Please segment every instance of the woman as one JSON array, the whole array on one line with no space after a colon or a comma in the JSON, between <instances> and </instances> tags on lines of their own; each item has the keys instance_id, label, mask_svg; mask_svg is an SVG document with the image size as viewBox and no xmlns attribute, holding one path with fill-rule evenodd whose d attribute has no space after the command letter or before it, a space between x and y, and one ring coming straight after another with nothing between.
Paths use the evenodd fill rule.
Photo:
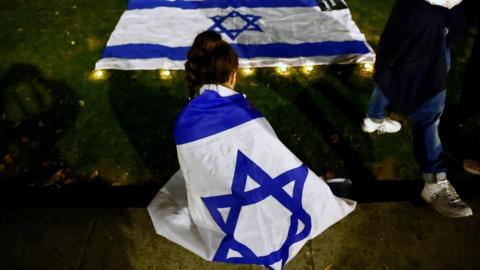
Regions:
<instances>
[{"instance_id":1,"label":"woman","mask_svg":"<svg viewBox=\"0 0 480 270\"><path fill-rule=\"evenodd\" d=\"M356 203L335 197L323 180L311 171L282 144L265 118L242 95L235 91L238 57L234 49L214 32L205 32L198 35L189 52L185 68L190 89L194 92L198 91L199 95L190 101L177 118L174 130L180 169L156 196L148 207L157 233L183 246L207 260L234 263L263 265L272 269L280 269L299 251L306 241L314 237L352 211Z\"/></svg>"}]
</instances>

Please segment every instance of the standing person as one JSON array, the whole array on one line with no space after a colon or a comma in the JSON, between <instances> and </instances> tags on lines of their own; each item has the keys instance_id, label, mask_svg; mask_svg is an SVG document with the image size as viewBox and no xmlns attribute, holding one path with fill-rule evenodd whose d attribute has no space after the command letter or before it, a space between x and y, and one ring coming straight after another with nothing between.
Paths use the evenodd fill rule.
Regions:
<instances>
[{"instance_id":1,"label":"standing person","mask_svg":"<svg viewBox=\"0 0 480 270\"><path fill-rule=\"evenodd\" d=\"M432 0L397 0L381 36L375 66L376 72L374 77L376 84L370 100L366 118L364 119L362 127L365 132L392 133L398 132L401 128L401 124L386 117L386 109L389 104L393 109L410 117L413 128L413 149L416 160L420 167L425 184L420 196L438 212L448 217L463 217L473 215L470 207L462 201L447 178L442 146L438 131L439 121L445 105L447 75L450 63L450 48L454 46L461 34L462 12L461 0L450 1Z\"/></svg>"},{"instance_id":2,"label":"standing person","mask_svg":"<svg viewBox=\"0 0 480 270\"><path fill-rule=\"evenodd\" d=\"M185 71L190 90L199 94L187 104L176 119L174 133L180 169L158 193L149 205L148 210L157 233L181 245L207 260L230 263L255 264L278 270L297 254L305 243L354 210L355 202L336 197L323 180L310 170L282 144L268 122L247 100L244 95L235 91L238 57L234 49L216 33L208 31L198 35L188 53Z\"/></svg>"}]
</instances>

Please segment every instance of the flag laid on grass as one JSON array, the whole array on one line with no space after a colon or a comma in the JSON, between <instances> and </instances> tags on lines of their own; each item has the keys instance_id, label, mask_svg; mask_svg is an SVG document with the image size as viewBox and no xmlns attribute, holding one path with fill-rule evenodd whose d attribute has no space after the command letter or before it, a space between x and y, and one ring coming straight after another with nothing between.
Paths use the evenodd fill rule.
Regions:
<instances>
[{"instance_id":1,"label":"flag laid on grass","mask_svg":"<svg viewBox=\"0 0 480 270\"><path fill-rule=\"evenodd\" d=\"M244 96L222 86L211 85L202 87L200 95L192 100L180 114L175 124L175 141L181 170L177 172L159 192L147 207L157 233L183 246L206 260L230 263L263 265L270 269L282 269L285 264L296 255L305 243L351 212L355 206L354 202L335 197L324 181L313 172L282 144L265 118L247 102Z\"/></svg>"},{"instance_id":2,"label":"flag laid on grass","mask_svg":"<svg viewBox=\"0 0 480 270\"><path fill-rule=\"evenodd\" d=\"M350 12L344 0L305 0L129 0L128 9L121 17L110 38L100 60L96 64L96 69L124 69L128 70L149 69L183 69L187 52L197 34L206 30L213 30L219 32L227 42L231 43L239 55L241 67L262 67L284 65L295 66L340 63L374 62L374 54L361 32L352 20Z\"/></svg>"}]
</instances>

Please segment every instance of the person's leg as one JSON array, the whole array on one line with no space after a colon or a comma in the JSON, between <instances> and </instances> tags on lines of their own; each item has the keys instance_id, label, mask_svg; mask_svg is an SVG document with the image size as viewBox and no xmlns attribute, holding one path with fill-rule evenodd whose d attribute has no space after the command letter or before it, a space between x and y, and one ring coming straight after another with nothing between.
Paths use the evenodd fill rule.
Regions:
<instances>
[{"instance_id":1,"label":"person's leg","mask_svg":"<svg viewBox=\"0 0 480 270\"><path fill-rule=\"evenodd\" d=\"M362 126L363 131L370 133L376 131L380 133L393 133L397 132L401 129L401 125L399 122L389 119L386 115L386 109L389 104L388 100L378 86L375 86L370 99L367 111L367 116L364 120Z\"/></svg>"},{"instance_id":2,"label":"person's leg","mask_svg":"<svg viewBox=\"0 0 480 270\"><path fill-rule=\"evenodd\" d=\"M386 116L386 109L389 104L388 100L378 86L375 86L375 87L371 95L370 100L368 105L367 116L371 119L376 122L382 122L383 120Z\"/></svg>"},{"instance_id":3,"label":"person's leg","mask_svg":"<svg viewBox=\"0 0 480 270\"><path fill-rule=\"evenodd\" d=\"M438 128L443 110L445 105L446 92L445 89L413 111L410 117L412 122L413 130L413 146L415 157L421 169L425 183L421 196L426 202L431 204L436 211L448 217L463 217L472 215L472 209L462 201L451 184L447 179L446 172L446 167L444 163L443 149L439 134Z\"/></svg>"},{"instance_id":4,"label":"person's leg","mask_svg":"<svg viewBox=\"0 0 480 270\"><path fill-rule=\"evenodd\" d=\"M440 118L444 110L446 98L446 90L444 90L428 100L413 111L410 116L413 128L413 147L416 160L424 174L433 173L446 172L446 167L444 163L443 148L439 135L438 126L439 128ZM450 49L445 47L446 74L448 74L451 66L451 56Z\"/></svg>"},{"instance_id":5,"label":"person's leg","mask_svg":"<svg viewBox=\"0 0 480 270\"><path fill-rule=\"evenodd\" d=\"M415 158L423 173L431 173L446 172L443 155L443 149L438 130L441 115L442 115L445 103L446 91L441 91L441 92L417 108L410 116L413 129L413 147Z\"/></svg>"}]
</instances>

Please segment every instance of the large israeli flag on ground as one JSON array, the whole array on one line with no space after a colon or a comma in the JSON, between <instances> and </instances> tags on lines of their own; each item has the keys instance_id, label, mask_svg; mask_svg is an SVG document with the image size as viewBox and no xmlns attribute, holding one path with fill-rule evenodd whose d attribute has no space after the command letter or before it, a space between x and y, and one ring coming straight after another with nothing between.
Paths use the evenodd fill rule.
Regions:
<instances>
[{"instance_id":1,"label":"large israeli flag on ground","mask_svg":"<svg viewBox=\"0 0 480 270\"><path fill-rule=\"evenodd\" d=\"M110 38L100 60L96 64L96 69L183 69L188 50L197 34L206 30L213 30L222 34L224 40L232 44L240 58L240 67L264 67L282 65L295 66L340 63L374 62L374 54L361 32L352 20L350 12L344 0L304 0L129 0L128 9L122 16Z\"/></svg>"},{"instance_id":2,"label":"large israeli flag on ground","mask_svg":"<svg viewBox=\"0 0 480 270\"><path fill-rule=\"evenodd\" d=\"M222 86L208 85L201 88L200 95L191 101L181 113L176 122L175 137L181 171L177 172L159 192L147 207L157 233L181 245L207 260L231 263L263 265L271 269L280 269L297 254L306 241L316 236L352 211L356 203L334 196L325 182L305 165L282 144L265 118L247 102L244 96Z\"/></svg>"}]
</instances>

